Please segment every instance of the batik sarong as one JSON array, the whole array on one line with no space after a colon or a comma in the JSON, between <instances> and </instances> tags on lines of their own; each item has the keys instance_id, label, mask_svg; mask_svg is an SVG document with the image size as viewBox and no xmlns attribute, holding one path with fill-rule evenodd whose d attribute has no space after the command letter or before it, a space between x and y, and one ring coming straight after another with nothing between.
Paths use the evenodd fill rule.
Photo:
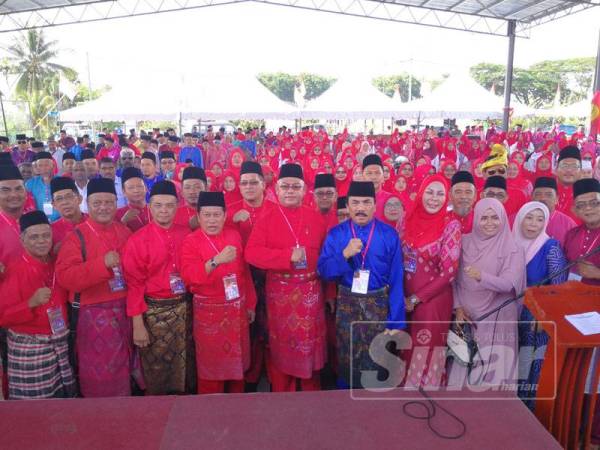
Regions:
<instances>
[{"instance_id":1,"label":"batik sarong","mask_svg":"<svg viewBox=\"0 0 600 450\"><path fill-rule=\"evenodd\" d=\"M278 274L268 272L267 277L266 293L267 307L267 319L269 338L268 344L270 359L277 369L285 374L304 379L311 379L315 372L322 369L327 359L325 312L321 283L315 273L303 274Z\"/></svg>"},{"instance_id":2,"label":"batik sarong","mask_svg":"<svg viewBox=\"0 0 600 450\"><path fill-rule=\"evenodd\" d=\"M196 393L194 355L192 332L192 307L190 299L185 295L169 299L154 299L149 297L145 298L148 308L144 315L144 320L150 339L150 344L144 348L140 348L140 354L147 394L153 395L170 394Z\"/></svg>"},{"instance_id":3,"label":"batik sarong","mask_svg":"<svg viewBox=\"0 0 600 450\"><path fill-rule=\"evenodd\" d=\"M363 294L356 294L344 286L340 286L337 299L336 312L336 326L338 361L338 375L345 385L355 388L369 387L360 382L364 371L378 371L378 379L385 375L382 368L373 361L370 354L371 345L377 345L374 339L385 331L389 305L387 288L381 289Z\"/></svg>"},{"instance_id":4,"label":"batik sarong","mask_svg":"<svg viewBox=\"0 0 600 450\"><path fill-rule=\"evenodd\" d=\"M132 376L143 389L143 381L138 353L134 352L133 345L131 320L127 317L125 298L112 301L81 306L78 321L76 346L78 362L78 372L81 394L85 397L102 397L125 396L131 395L131 380Z\"/></svg>"}]
</instances>

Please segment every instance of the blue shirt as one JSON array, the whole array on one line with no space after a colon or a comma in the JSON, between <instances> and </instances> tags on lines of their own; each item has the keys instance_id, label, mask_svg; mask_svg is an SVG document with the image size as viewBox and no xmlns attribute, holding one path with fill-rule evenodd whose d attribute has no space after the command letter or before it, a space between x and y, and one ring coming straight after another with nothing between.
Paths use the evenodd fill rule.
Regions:
<instances>
[{"instance_id":1,"label":"blue shirt","mask_svg":"<svg viewBox=\"0 0 600 450\"><path fill-rule=\"evenodd\" d=\"M44 212L44 203L51 203L52 199L51 195L50 184L45 184L41 176L35 176L26 182L25 187L32 195L35 201L36 209ZM54 208L52 214L48 216L49 221L53 222L60 218L60 216L57 210Z\"/></svg>"},{"instance_id":2,"label":"blue shirt","mask_svg":"<svg viewBox=\"0 0 600 450\"><path fill-rule=\"evenodd\" d=\"M387 327L391 329L405 329L404 291L403 286L403 258L400 240L396 231L391 227L376 219L372 221L363 226L358 226L350 220L345 221L330 230L324 242L318 262L318 271L322 279L339 283L347 288L351 289L355 271L360 270L362 263L362 255L366 246L373 223L375 227L370 245L366 255L364 269L369 270L369 280L368 291L374 291L389 285L389 300L388 321L397 323L390 323ZM363 251L346 261L343 255L343 250L353 236L351 225L354 229L357 236L363 243Z\"/></svg>"},{"instance_id":3,"label":"blue shirt","mask_svg":"<svg viewBox=\"0 0 600 450\"><path fill-rule=\"evenodd\" d=\"M180 150L178 163L185 163L187 159L190 159L195 167L203 168L203 161L202 154L199 148L194 146L189 147L184 147Z\"/></svg>"},{"instance_id":4,"label":"blue shirt","mask_svg":"<svg viewBox=\"0 0 600 450\"><path fill-rule=\"evenodd\" d=\"M83 148L79 145L77 144L73 146L67 151L69 151L74 154L76 161L81 161L81 154L83 150Z\"/></svg>"},{"instance_id":5,"label":"blue shirt","mask_svg":"<svg viewBox=\"0 0 600 450\"><path fill-rule=\"evenodd\" d=\"M159 174L154 177L154 178L150 179L150 178L143 177L143 180L146 186L147 191L146 196L146 203L149 203L150 197L150 193L153 185L159 181L163 180L163 175Z\"/></svg>"}]
</instances>

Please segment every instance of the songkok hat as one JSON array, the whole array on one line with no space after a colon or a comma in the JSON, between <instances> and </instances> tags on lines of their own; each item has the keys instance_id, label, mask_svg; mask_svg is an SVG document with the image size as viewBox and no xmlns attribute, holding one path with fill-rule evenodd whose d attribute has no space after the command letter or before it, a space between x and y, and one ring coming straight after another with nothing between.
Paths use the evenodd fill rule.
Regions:
<instances>
[{"instance_id":1,"label":"songkok hat","mask_svg":"<svg viewBox=\"0 0 600 450\"><path fill-rule=\"evenodd\" d=\"M575 182L573 186L573 192L574 198L580 195L592 192L600 193L600 182L593 178L584 178L586 179L581 179Z\"/></svg>"},{"instance_id":2,"label":"songkok hat","mask_svg":"<svg viewBox=\"0 0 600 450\"><path fill-rule=\"evenodd\" d=\"M466 183L475 184L473 175L470 172L466 171L457 171L453 176L451 180L451 186L454 186L455 184L462 183Z\"/></svg>"},{"instance_id":3,"label":"songkok hat","mask_svg":"<svg viewBox=\"0 0 600 450\"><path fill-rule=\"evenodd\" d=\"M576 159L581 162L581 155L580 151L577 147L573 146L567 146L560 150L560 151L558 159L558 163L564 159L571 158Z\"/></svg>"},{"instance_id":4,"label":"songkok hat","mask_svg":"<svg viewBox=\"0 0 600 450\"><path fill-rule=\"evenodd\" d=\"M188 179L196 179L201 180L206 183L207 183L207 178L204 169L197 167L191 166L193 167L186 167L183 172L182 178L182 182Z\"/></svg>"},{"instance_id":5,"label":"songkok hat","mask_svg":"<svg viewBox=\"0 0 600 450\"><path fill-rule=\"evenodd\" d=\"M14 137L16 137L16 140L27 140L27 136L24 134L18 134Z\"/></svg>"},{"instance_id":6,"label":"songkok hat","mask_svg":"<svg viewBox=\"0 0 600 450\"><path fill-rule=\"evenodd\" d=\"M317 174L315 178L314 190L315 189L326 187L331 187L335 188L336 187L335 180L332 174L331 174L325 173L327 174Z\"/></svg>"},{"instance_id":7,"label":"songkok hat","mask_svg":"<svg viewBox=\"0 0 600 450\"><path fill-rule=\"evenodd\" d=\"M556 191L558 191L557 180L553 177L539 177L535 179L534 189L541 188L551 188L555 190Z\"/></svg>"},{"instance_id":8,"label":"songkok hat","mask_svg":"<svg viewBox=\"0 0 600 450\"><path fill-rule=\"evenodd\" d=\"M76 159L74 154L71 152L65 152L62 159L63 161L67 159L71 159L74 160Z\"/></svg>"},{"instance_id":9,"label":"songkok hat","mask_svg":"<svg viewBox=\"0 0 600 450\"><path fill-rule=\"evenodd\" d=\"M12 165L2 165L0 168L0 181L15 180L24 180L19 170L16 166Z\"/></svg>"},{"instance_id":10,"label":"songkok hat","mask_svg":"<svg viewBox=\"0 0 600 450\"><path fill-rule=\"evenodd\" d=\"M104 140L105 138L105 141L113 142L114 144L114 138L110 135L105 135Z\"/></svg>"},{"instance_id":11,"label":"songkok hat","mask_svg":"<svg viewBox=\"0 0 600 450\"><path fill-rule=\"evenodd\" d=\"M363 169L370 165L378 165L382 167L383 169L383 165L382 160L380 156L376 154L369 154L363 159L362 163L362 167Z\"/></svg>"},{"instance_id":12,"label":"songkok hat","mask_svg":"<svg viewBox=\"0 0 600 450\"><path fill-rule=\"evenodd\" d=\"M91 159L95 159L95 155L93 151L88 149L86 149L81 152L81 160Z\"/></svg>"},{"instance_id":13,"label":"songkok hat","mask_svg":"<svg viewBox=\"0 0 600 450\"><path fill-rule=\"evenodd\" d=\"M9 138L5 136L0 136L0 142L4 142L7 143L9 142Z\"/></svg>"},{"instance_id":14,"label":"songkok hat","mask_svg":"<svg viewBox=\"0 0 600 450\"><path fill-rule=\"evenodd\" d=\"M481 167L481 170L484 171L488 168L498 165L508 166L508 154L506 149L503 145L499 144L492 145L490 153L488 157Z\"/></svg>"},{"instance_id":15,"label":"songkok hat","mask_svg":"<svg viewBox=\"0 0 600 450\"><path fill-rule=\"evenodd\" d=\"M35 154L32 159L33 161L37 161L43 159L47 159L51 160L53 159L51 153L44 151L42 151Z\"/></svg>"},{"instance_id":16,"label":"songkok hat","mask_svg":"<svg viewBox=\"0 0 600 450\"><path fill-rule=\"evenodd\" d=\"M160 152L159 157L160 160L165 159L172 158L170 159L175 159L175 155L174 152L166 150L167 151L164 151Z\"/></svg>"},{"instance_id":17,"label":"songkok hat","mask_svg":"<svg viewBox=\"0 0 600 450\"><path fill-rule=\"evenodd\" d=\"M14 165L14 161L12 160L12 156L10 152L0 152L0 165Z\"/></svg>"},{"instance_id":18,"label":"songkok hat","mask_svg":"<svg viewBox=\"0 0 600 450\"><path fill-rule=\"evenodd\" d=\"M44 224L49 225L49 221L45 213L39 210L35 210L24 214L19 218L20 231L23 232L28 228L35 225Z\"/></svg>"},{"instance_id":19,"label":"songkok hat","mask_svg":"<svg viewBox=\"0 0 600 450\"><path fill-rule=\"evenodd\" d=\"M151 141L151 136L149 135L143 135L139 138L143 141L149 141L147 142Z\"/></svg>"},{"instance_id":20,"label":"songkok hat","mask_svg":"<svg viewBox=\"0 0 600 450\"><path fill-rule=\"evenodd\" d=\"M240 176L247 173L254 173L259 175L263 178L263 173L260 164L254 161L244 161L241 166L240 172Z\"/></svg>"},{"instance_id":21,"label":"songkok hat","mask_svg":"<svg viewBox=\"0 0 600 450\"><path fill-rule=\"evenodd\" d=\"M353 181L350 185L348 190L347 197L372 197L375 199L376 195L374 185L371 181Z\"/></svg>"},{"instance_id":22,"label":"songkok hat","mask_svg":"<svg viewBox=\"0 0 600 450\"><path fill-rule=\"evenodd\" d=\"M176 189L174 183L168 180L162 180L155 183L151 188L150 197L154 195L171 195L177 198L177 194Z\"/></svg>"},{"instance_id":23,"label":"songkok hat","mask_svg":"<svg viewBox=\"0 0 600 450\"><path fill-rule=\"evenodd\" d=\"M138 178L143 179L143 175L140 169L139 169L135 167L128 167L124 169L123 170L121 176L122 186L124 186L126 181L133 178Z\"/></svg>"},{"instance_id":24,"label":"songkok hat","mask_svg":"<svg viewBox=\"0 0 600 450\"><path fill-rule=\"evenodd\" d=\"M343 197L338 197L337 202L337 209L343 209L347 208L347 197L345 196L341 196Z\"/></svg>"},{"instance_id":25,"label":"songkok hat","mask_svg":"<svg viewBox=\"0 0 600 450\"><path fill-rule=\"evenodd\" d=\"M303 171L301 166L297 164L293 163L288 163L281 166L279 175L279 179L284 178L298 178L303 180Z\"/></svg>"},{"instance_id":26,"label":"songkok hat","mask_svg":"<svg viewBox=\"0 0 600 450\"><path fill-rule=\"evenodd\" d=\"M156 157L155 153L146 151L148 152L146 152L142 153L141 158L142 159L148 159L152 160L156 165Z\"/></svg>"},{"instance_id":27,"label":"songkok hat","mask_svg":"<svg viewBox=\"0 0 600 450\"><path fill-rule=\"evenodd\" d=\"M50 185L51 193L53 196L56 192L69 189L77 193L79 192L73 179L68 177L64 177L56 177L51 180Z\"/></svg>"},{"instance_id":28,"label":"songkok hat","mask_svg":"<svg viewBox=\"0 0 600 450\"><path fill-rule=\"evenodd\" d=\"M32 149L33 148L44 148L44 146L43 142L36 141L31 144Z\"/></svg>"},{"instance_id":29,"label":"songkok hat","mask_svg":"<svg viewBox=\"0 0 600 450\"><path fill-rule=\"evenodd\" d=\"M224 194L221 192L201 192L199 196L197 205L197 209L200 210L201 207L206 206L216 206L221 207L225 210L225 203Z\"/></svg>"},{"instance_id":30,"label":"songkok hat","mask_svg":"<svg viewBox=\"0 0 600 450\"><path fill-rule=\"evenodd\" d=\"M116 191L113 179L105 178L94 178L89 181L87 187L87 198L94 194L99 193L108 193L112 194L116 196Z\"/></svg>"},{"instance_id":31,"label":"songkok hat","mask_svg":"<svg viewBox=\"0 0 600 450\"><path fill-rule=\"evenodd\" d=\"M488 178L487 179L483 188L486 189L490 187L498 188L502 189L506 191L507 189L507 183L505 178L501 176L492 176Z\"/></svg>"},{"instance_id":32,"label":"songkok hat","mask_svg":"<svg viewBox=\"0 0 600 450\"><path fill-rule=\"evenodd\" d=\"M168 140L172 142L176 142L175 143L179 141L179 138L176 136L169 136Z\"/></svg>"}]
</instances>

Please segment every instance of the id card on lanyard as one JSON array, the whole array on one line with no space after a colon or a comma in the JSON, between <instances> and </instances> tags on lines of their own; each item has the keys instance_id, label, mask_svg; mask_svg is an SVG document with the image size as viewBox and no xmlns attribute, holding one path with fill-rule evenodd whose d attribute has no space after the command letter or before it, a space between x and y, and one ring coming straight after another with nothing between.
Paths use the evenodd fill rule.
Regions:
<instances>
[{"instance_id":1,"label":"id card on lanyard","mask_svg":"<svg viewBox=\"0 0 600 450\"><path fill-rule=\"evenodd\" d=\"M360 252L362 260L361 261L361 268L355 271L354 274L352 283L351 292L359 294L367 294L369 285L370 271L365 268L365 261L373 236L375 225L375 221L373 221L371 227L369 234L368 239L363 251ZM357 238L353 223L350 222L351 231L352 231L353 238Z\"/></svg>"},{"instance_id":2,"label":"id card on lanyard","mask_svg":"<svg viewBox=\"0 0 600 450\"><path fill-rule=\"evenodd\" d=\"M417 267L418 258L418 254L416 250L414 250L409 246L404 252L404 271L411 273L416 273Z\"/></svg>"},{"instance_id":3,"label":"id card on lanyard","mask_svg":"<svg viewBox=\"0 0 600 450\"><path fill-rule=\"evenodd\" d=\"M113 278L108 281L110 292L118 292L122 291L126 289L126 283L121 271L121 267L117 266L112 268ZM116 248L111 250L106 243L106 241L101 238L99 234L91 224L87 221L83 223L85 223L98 239L100 242L104 243L105 247L110 251L117 252Z\"/></svg>"},{"instance_id":4,"label":"id card on lanyard","mask_svg":"<svg viewBox=\"0 0 600 450\"><path fill-rule=\"evenodd\" d=\"M47 309L46 310L52 334L56 334L61 332L66 329L66 323L63 314L62 308L53 304L52 294L54 290L56 283L56 275L54 272L52 275L52 281L50 284L48 279L45 280L44 285L47 288L51 290L51 294ZM43 274L35 267L34 270L40 278L40 280L44 278ZM26 257L23 255L22 257L25 262L28 262Z\"/></svg>"},{"instance_id":5,"label":"id card on lanyard","mask_svg":"<svg viewBox=\"0 0 600 450\"><path fill-rule=\"evenodd\" d=\"M294 269L299 270L307 269L308 267L307 256L305 247L300 245L298 235L293 229L289 220L286 215L283 211L280 205L278 205L279 210L285 221L296 243L295 248L300 250L301 256L298 261L293 263ZM303 221L301 214L300 224L299 228L301 233Z\"/></svg>"},{"instance_id":6,"label":"id card on lanyard","mask_svg":"<svg viewBox=\"0 0 600 450\"><path fill-rule=\"evenodd\" d=\"M226 301L231 301L236 299L240 297L239 286L238 287L237 277L235 273L231 273L222 277L222 281L224 289L225 297ZM202 231L205 238L209 243L215 252L215 255L220 253L218 249L215 245L206 234Z\"/></svg>"}]
</instances>

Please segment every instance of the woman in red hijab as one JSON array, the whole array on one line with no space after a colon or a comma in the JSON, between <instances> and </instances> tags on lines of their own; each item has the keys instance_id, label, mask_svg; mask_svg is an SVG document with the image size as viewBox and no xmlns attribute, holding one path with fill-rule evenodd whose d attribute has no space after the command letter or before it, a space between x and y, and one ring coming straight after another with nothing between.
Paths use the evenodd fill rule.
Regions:
<instances>
[{"instance_id":1,"label":"woman in red hijab","mask_svg":"<svg viewBox=\"0 0 600 450\"><path fill-rule=\"evenodd\" d=\"M418 192L424 180L430 175L435 174L435 167L430 164L418 166L415 170L413 178L411 180L410 190L411 194Z\"/></svg>"},{"instance_id":2,"label":"woman in red hijab","mask_svg":"<svg viewBox=\"0 0 600 450\"><path fill-rule=\"evenodd\" d=\"M346 196L349 188L349 186L352 181L351 174L351 170L347 170L343 165L338 165L335 170L334 176L335 178L336 188L338 197Z\"/></svg>"},{"instance_id":3,"label":"woman in red hijab","mask_svg":"<svg viewBox=\"0 0 600 450\"><path fill-rule=\"evenodd\" d=\"M383 167L384 179L383 190L389 192L393 192L396 179L396 173L392 164L389 160L383 162Z\"/></svg>"},{"instance_id":4,"label":"woman in red hijab","mask_svg":"<svg viewBox=\"0 0 600 450\"><path fill-rule=\"evenodd\" d=\"M515 159L511 158L511 160L508 164L507 171L507 187L517 189L520 191L527 197L525 198L530 198L533 191L533 186L530 180L527 179L522 167Z\"/></svg>"},{"instance_id":5,"label":"woman in red hijab","mask_svg":"<svg viewBox=\"0 0 600 450\"><path fill-rule=\"evenodd\" d=\"M216 179L216 184L219 188L215 190L222 190L223 175L224 169L222 164L218 162L216 162L211 165L209 169L215 177Z\"/></svg>"},{"instance_id":6,"label":"woman in red hijab","mask_svg":"<svg viewBox=\"0 0 600 450\"><path fill-rule=\"evenodd\" d=\"M238 183L239 178L233 170L226 170L223 175L223 191L225 198L226 205L229 205L236 201L243 199L239 190Z\"/></svg>"},{"instance_id":7,"label":"woman in red hijab","mask_svg":"<svg viewBox=\"0 0 600 450\"><path fill-rule=\"evenodd\" d=\"M457 170L456 164L454 161L448 160L444 160L441 165L440 172L448 181L450 181Z\"/></svg>"},{"instance_id":8,"label":"woman in red hijab","mask_svg":"<svg viewBox=\"0 0 600 450\"><path fill-rule=\"evenodd\" d=\"M217 178L212 171L207 171L205 172L207 179L207 191L211 192L215 192L223 190L222 186L218 184L217 179Z\"/></svg>"},{"instance_id":9,"label":"woman in red hijab","mask_svg":"<svg viewBox=\"0 0 600 450\"><path fill-rule=\"evenodd\" d=\"M262 166L263 173L265 185L265 199L275 202L277 201L277 198L274 187L276 182L276 177L275 172L270 165L268 166Z\"/></svg>"},{"instance_id":10,"label":"woman in red hijab","mask_svg":"<svg viewBox=\"0 0 600 450\"><path fill-rule=\"evenodd\" d=\"M233 171L239 179L239 175L241 168L241 166L245 159L245 154L240 148L235 148L231 153L228 162L227 169Z\"/></svg>"},{"instance_id":11,"label":"woman in red hijab","mask_svg":"<svg viewBox=\"0 0 600 450\"><path fill-rule=\"evenodd\" d=\"M405 274L406 312L411 313L409 329L413 342L419 342L419 353L408 351L407 365L409 369L405 385L413 387L438 386L445 384L445 353L435 352L436 348L444 348L453 308L452 283L458 270L461 244L461 224L446 212L449 198L449 184L443 175L437 174L426 178L418 192L414 208L407 220L403 238L403 249Z\"/></svg>"},{"instance_id":12,"label":"woman in red hijab","mask_svg":"<svg viewBox=\"0 0 600 450\"><path fill-rule=\"evenodd\" d=\"M547 153L538 158L536 161L536 169L532 176L534 180L539 177L553 177L554 175L552 171L552 159L551 154Z\"/></svg>"}]
</instances>

